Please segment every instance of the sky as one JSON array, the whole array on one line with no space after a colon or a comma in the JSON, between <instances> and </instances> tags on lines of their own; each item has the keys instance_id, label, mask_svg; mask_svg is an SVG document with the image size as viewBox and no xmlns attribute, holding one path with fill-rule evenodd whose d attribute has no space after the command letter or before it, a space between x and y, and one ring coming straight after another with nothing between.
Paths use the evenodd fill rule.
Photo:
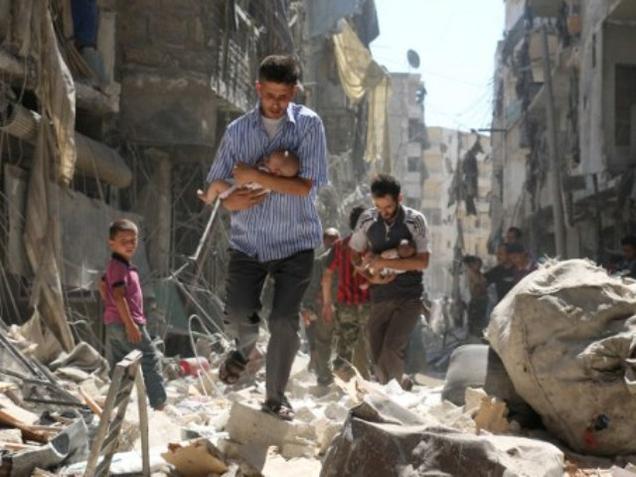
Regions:
<instances>
[{"instance_id":1,"label":"sky","mask_svg":"<svg viewBox=\"0 0 636 477\"><path fill-rule=\"evenodd\" d=\"M428 126L440 126L465 130L490 127L492 105L495 50L504 28L504 0L375 0L380 26L380 36L371 43L371 49L374 59L392 72L408 72L421 74L428 93L425 100L425 121ZM409 68L406 58L408 48L418 52L421 64L418 69Z\"/></svg>"}]
</instances>

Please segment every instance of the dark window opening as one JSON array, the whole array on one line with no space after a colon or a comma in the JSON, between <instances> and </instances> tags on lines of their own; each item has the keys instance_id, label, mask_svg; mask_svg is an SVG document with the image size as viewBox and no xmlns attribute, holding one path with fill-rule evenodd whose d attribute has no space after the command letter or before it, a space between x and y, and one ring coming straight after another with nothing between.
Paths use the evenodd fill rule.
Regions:
<instances>
[{"instance_id":1,"label":"dark window opening","mask_svg":"<svg viewBox=\"0 0 636 477\"><path fill-rule=\"evenodd\" d=\"M631 131L636 125L632 125L632 110L636 104L636 65L616 65L615 72L615 142L616 146L630 146L630 142Z\"/></svg>"},{"instance_id":2,"label":"dark window opening","mask_svg":"<svg viewBox=\"0 0 636 477\"><path fill-rule=\"evenodd\" d=\"M421 120L415 119L409 119L409 142L422 142L425 138L425 127Z\"/></svg>"}]
</instances>

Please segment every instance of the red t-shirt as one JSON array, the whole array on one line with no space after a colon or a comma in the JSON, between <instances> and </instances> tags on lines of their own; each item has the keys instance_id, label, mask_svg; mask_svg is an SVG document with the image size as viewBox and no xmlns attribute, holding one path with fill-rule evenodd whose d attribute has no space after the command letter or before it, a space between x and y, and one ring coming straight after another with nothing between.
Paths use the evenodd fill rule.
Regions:
<instances>
[{"instance_id":1,"label":"red t-shirt","mask_svg":"<svg viewBox=\"0 0 636 477\"><path fill-rule=\"evenodd\" d=\"M337 241L334 245L333 259L327 269L337 273L338 284L337 295L337 301L339 304L352 305L357 305L367 303L369 299L368 283L366 279L355 271L352 261L352 250L349 246L350 236ZM361 286L365 287L363 290Z\"/></svg>"},{"instance_id":2,"label":"red t-shirt","mask_svg":"<svg viewBox=\"0 0 636 477\"><path fill-rule=\"evenodd\" d=\"M106 285L106 298L104 316L104 322L106 325L113 324L123 324L116 307L112 292L115 287L124 287L125 297L130 311L131 317L137 324L144 325L146 322L143 309L143 296L139 276L137 269L121 256L114 253L108 265L103 279Z\"/></svg>"}]
</instances>

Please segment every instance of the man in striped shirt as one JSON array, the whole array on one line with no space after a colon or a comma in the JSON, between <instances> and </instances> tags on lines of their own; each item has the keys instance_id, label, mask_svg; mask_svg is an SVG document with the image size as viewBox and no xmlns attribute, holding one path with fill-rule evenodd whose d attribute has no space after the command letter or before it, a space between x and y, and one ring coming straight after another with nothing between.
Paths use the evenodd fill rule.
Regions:
<instances>
[{"instance_id":1,"label":"man in striped shirt","mask_svg":"<svg viewBox=\"0 0 636 477\"><path fill-rule=\"evenodd\" d=\"M219 377L227 383L233 383L240 377L258 337L259 325L260 296L266 277L271 276L274 282L272 310L269 319L270 338L266 359L266 398L262 409L283 419L293 419L293 411L284 394L295 355L299 346L299 308L305 290L310 280L313 261L313 250L321 244L322 229L315 205L318 189L327 183L326 141L322 122L316 113L301 105L293 103L300 74L299 66L291 56L273 55L264 59L260 66L256 89L259 99L258 106L228 125L207 178L207 182L233 179L240 186L251 182L258 183L270 193L241 187L223 201L224 207L231 211L230 259L226 287L226 325L228 333L236 338L236 350L228 355L219 369ZM260 170L255 166L265 156L278 150L289 150L299 158L299 174L292 178L277 176Z\"/></svg>"},{"instance_id":2,"label":"man in striped shirt","mask_svg":"<svg viewBox=\"0 0 636 477\"><path fill-rule=\"evenodd\" d=\"M333 363L334 373L346 380L353 376L349 364L353 364L364 377L368 377L368 347L366 337L366 326L369 310L368 305L369 297L367 280L355 270L352 261L352 251L349 245L352 234L336 242L334 246L333 258L323 276L323 305L322 316L324 321L335 323L336 356ZM349 218L350 229L354 231L358 220L365 208L360 206L352 209ZM332 294L334 276L337 280L337 294L335 302ZM335 316L333 318L334 310L335 303Z\"/></svg>"}]
</instances>

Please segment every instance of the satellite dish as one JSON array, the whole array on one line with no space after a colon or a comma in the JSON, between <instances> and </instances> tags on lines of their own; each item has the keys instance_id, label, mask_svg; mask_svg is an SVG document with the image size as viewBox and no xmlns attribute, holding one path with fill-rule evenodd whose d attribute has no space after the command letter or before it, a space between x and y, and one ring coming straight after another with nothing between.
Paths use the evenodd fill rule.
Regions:
<instances>
[{"instance_id":1,"label":"satellite dish","mask_svg":"<svg viewBox=\"0 0 636 477\"><path fill-rule=\"evenodd\" d=\"M407 52L407 60L410 66L415 69L419 68L420 64L420 59L419 55L415 50L411 49L410 48Z\"/></svg>"}]
</instances>

